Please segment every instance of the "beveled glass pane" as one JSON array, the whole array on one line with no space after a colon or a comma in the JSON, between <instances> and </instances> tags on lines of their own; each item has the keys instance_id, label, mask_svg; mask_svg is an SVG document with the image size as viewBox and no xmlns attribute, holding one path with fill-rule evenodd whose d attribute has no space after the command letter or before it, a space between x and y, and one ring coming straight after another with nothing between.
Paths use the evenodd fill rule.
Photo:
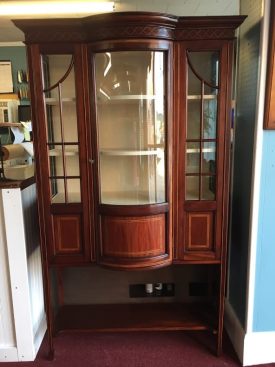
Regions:
<instances>
[{"instance_id":1,"label":"beveled glass pane","mask_svg":"<svg viewBox=\"0 0 275 367\"><path fill-rule=\"evenodd\" d=\"M165 183L164 160L164 152L161 148L150 154L133 155L123 154L118 151L117 154L102 151L100 160L101 182L101 202L107 204L128 205L160 203L165 201Z\"/></svg>"},{"instance_id":2,"label":"beveled glass pane","mask_svg":"<svg viewBox=\"0 0 275 367\"><path fill-rule=\"evenodd\" d=\"M204 80L214 86L218 86L219 82L219 52L215 51L201 51L197 52L193 51L194 52L188 52L189 59L196 73Z\"/></svg>"},{"instance_id":3,"label":"beveled glass pane","mask_svg":"<svg viewBox=\"0 0 275 367\"><path fill-rule=\"evenodd\" d=\"M216 143L214 142L205 142L203 143L202 152L202 173L209 173L214 174L216 171Z\"/></svg>"},{"instance_id":4,"label":"beveled glass pane","mask_svg":"<svg viewBox=\"0 0 275 367\"><path fill-rule=\"evenodd\" d=\"M128 205L154 203L165 201L165 126L164 65L164 53L147 51L122 51L121 52L101 53L95 56L96 93L97 101L97 116L99 151L101 195L101 202L106 203Z\"/></svg>"},{"instance_id":5,"label":"beveled glass pane","mask_svg":"<svg viewBox=\"0 0 275 367\"><path fill-rule=\"evenodd\" d=\"M196 142L188 142L186 145L186 173L199 173L200 169L200 143Z\"/></svg>"},{"instance_id":6,"label":"beveled glass pane","mask_svg":"<svg viewBox=\"0 0 275 367\"><path fill-rule=\"evenodd\" d=\"M188 99L187 110L187 139L200 139L201 116L201 115L201 97L194 99Z\"/></svg>"},{"instance_id":7,"label":"beveled glass pane","mask_svg":"<svg viewBox=\"0 0 275 367\"><path fill-rule=\"evenodd\" d=\"M59 105L56 104L54 105L46 103L46 109L47 129L47 138L48 142L61 142L62 138L61 137L61 131L60 112Z\"/></svg>"},{"instance_id":8,"label":"beveled glass pane","mask_svg":"<svg viewBox=\"0 0 275 367\"><path fill-rule=\"evenodd\" d=\"M67 202L70 203L76 203L81 202L81 192L80 183L80 179L68 179L66 180L67 190Z\"/></svg>"},{"instance_id":9,"label":"beveled glass pane","mask_svg":"<svg viewBox=\"0 0 275 367\"><path fill-rule=\"evenodd\" d=\"M59 145L54 145L50 144L48 148L49 161L50 167L50 175L53 176L64 176L64 170L62 154L62 147Z\"/></svg>"},{"instance_id":10,"label":"beveled glass pane","mask_svg":"<svg viewBox=\"0 0 275 367\"><path fill-rule=\"evenodd\" d=\"M203 138L206 139L215 139L216 137L217 114L217 96L215 95L206 95L204 96L203 107Z\"/></svg>"},{"instance_id":11,"label":"beveled glass pane","mask_svg":"<svg viewBox=\"0 0 275 367\"><path fill-rule=\"evenodd\" d=\"M64 75L67 70L68 70L72 60L72 55L70 54L63 54L65 55L57 54L52 54L50 55L43 55L42 58L43 77L44 85L44 89L47 89L57 83Z\"/></svg>"},{"instance_id":12,"label":"beveled glass pane","mask_svg":"<svg viewBox=\"0 0 275 367\"><path fill-rule=\"evenodd\" d=\"M201 191L202 189L201 195L201 199L204 200L215 200L216 182L215 184L216 176L201 176L202 184Z\"/></svg>"},{"instance_id":13,"label":"beveled glass pane","mask_svg":"<svg viewBox=\"0 0 275 367\"><path fill-rule=\"evenodd\" d=\"M63 123L64 131L64 136L63 138L64 142L78 142L78 138L77 119L76 106L75 101L63 101L62 106Z\"/></svg>"},{"instance_id":14,"label":"beveled glass pane","mask_svg":"<svg viewBox=\"0 0 275 367\"><path fill-rule=\"evenodd\" d=\"M186 176L186 200L199 200L199 176Z\"/></svg>"},{"instance_id":15,"label":"beveled glass pane","mask_svg":"<svg viewBox=\"0 0 275 367\"><path fill-rule=\"evenodd\" d=\"M51 187L51 202L54 203L65 203L65 188L64 179L58 179L52 178L54 179L50 179Z\"/></svg>"},{"instance_id":16,"label":"beveled glass pane","mask_svg":"<svg viewBox=\"0 0 275 367\"><path fill-rule=\"evenodd\" d=\"M65 154L66 174L66 176L78 176L80 175L79 164L79 150L77 145L66 145L64 148Z\"/></svg>"},{"instance_id":17,"label":"beveled glass pane","mask_svg":"<svg viewBox=\"0 0 275 367\"><path fill-rule=\"evenodd\" d=\"M188 67L188 96L200 96L201 94L202 86L202 82L198 76L194 74L194 73L190 67Z\"/></svg>"}]
</instances>

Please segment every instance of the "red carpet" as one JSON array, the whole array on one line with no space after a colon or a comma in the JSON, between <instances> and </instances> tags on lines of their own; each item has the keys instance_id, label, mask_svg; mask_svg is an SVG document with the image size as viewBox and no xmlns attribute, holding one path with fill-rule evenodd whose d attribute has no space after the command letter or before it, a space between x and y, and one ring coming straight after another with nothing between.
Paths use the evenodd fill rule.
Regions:
<instances>
[{"instance_id":1,"label":"red carpet","mask_svg":"<svg viewBox=\"0 0 275 367\"><path fill-rule=\"evenodd\" d=\"M130 332L128 333L61 333L55 339L55 359L52 361L47 360L46 354L47 350L45 341L43 342L35 362L7 363L1 363L1 367L10 367L14 366L27 367L35 366L48 367L73 367L77 366L106 367L219 367L236 367L240 365L229 342L225 341L224 354L218 359L209 349L207 345L212 338L209 334L202 332L197 333L177 332ZM275 366L275 362L274 364L260 365L267 367Z\"/></svg>"}]
</instances>

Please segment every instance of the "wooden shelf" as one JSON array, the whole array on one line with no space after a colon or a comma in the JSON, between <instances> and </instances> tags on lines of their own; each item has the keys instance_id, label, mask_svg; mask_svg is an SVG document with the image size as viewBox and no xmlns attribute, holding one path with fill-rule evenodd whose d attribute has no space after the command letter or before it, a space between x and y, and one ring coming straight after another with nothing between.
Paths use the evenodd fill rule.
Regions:
<instances>
[{"instance_id":1,"label":"wooden shelf","mask_svg":"<svg viewBox=\"0 0 275 367\"><path fill-rule=\"evenodd\" d=\"M23 127L21 123L5 122L1 122L0 125L0 127Z\"/></svg>"},{"instance_id":2,"label":"wooden shelf","mask_svg":"<svg viewBox=\"0 0 275 367\"><path fill-rule=\"evenodd\" d=\"M214 328L213 315L209 307L201 304L161 303L145 303L141 304L113 304L83 305L66 305L61 308L57 316L57 330L79 331L80 330L101 331L109 332L114 331L118 332L129 331L141 331L180 330L205 330Z\"/></svg>"},{"instance_id":3,"label":"wooden shelf","mask_svg":"<svg viewBox=\"0 0 275 367\"><path fill-rule=\"evenodd\" d=\"M0 100L19 100L18 95L15 93L0 93Z\"/></svg>"}]
</instances>

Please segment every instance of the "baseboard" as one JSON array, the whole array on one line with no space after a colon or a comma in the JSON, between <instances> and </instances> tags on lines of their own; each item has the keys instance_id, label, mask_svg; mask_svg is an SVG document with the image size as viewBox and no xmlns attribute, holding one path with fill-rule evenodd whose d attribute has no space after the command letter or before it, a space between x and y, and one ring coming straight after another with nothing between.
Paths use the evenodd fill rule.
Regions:
<instances>
[{"instance_id":1,"label":"baseboard","mask_svg":"<svg viewBox=\"0 0 275 367\"><path fill-rule=\"evenodd\" d=\"M275 361L275 332L252 332L245 335L244 351L243 360L243 365L246 366L261 364L274 363Z\"/></svg>"},{"instance_id":2,"label":"baseboard","mask_svg":"<svg viewBox=\"0 0 275 367\"><path fill-rule=\"evenodd\" d=\"M245 336L245 332L243 328L230 303L226 299L225 306L225 316L224 318L225 328L231 341L239 359L243 365L244 348Z\"/></svg>"},{"instance_id":3,"label":"baseboard","mask_svg":"<svg viewBox=\"0 0 275 367\"><path fill-rule=\"evenodd\" d=\"M16 347L8 347L2 348L0 345L0 362L18 362L18 352Z\"/></svg>"},{"instance_id":4,"label":"baseboard","mask_svg":"<svg viewBox=\"0 0 275 367\"><path fill-rule=\"evenodd\" d=\"M239 359L243 366L260 365L260 364L275 363L275 332L257 332L245 333L245 332L231 305L229 303L226 299L225 306L225 328L227 332Z\"/></svg>"},{"instance_id":5,"label":"baseboard","mask_svg":"<svg viewBox=\"0 0 275 367\"><path fill-rule=\"evenodd\" d=\"M41 321L34 338L34 342L35 356L35 358L37 354L42 342L47 329L46 315L45 314Z\"/></svg>"}]
</instances>

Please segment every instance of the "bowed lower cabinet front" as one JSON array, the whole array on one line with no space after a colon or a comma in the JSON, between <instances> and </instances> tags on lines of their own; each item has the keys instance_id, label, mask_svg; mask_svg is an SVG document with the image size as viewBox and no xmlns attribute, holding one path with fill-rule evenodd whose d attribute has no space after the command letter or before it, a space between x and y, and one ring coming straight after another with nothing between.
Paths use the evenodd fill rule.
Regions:
<instances>
[{"instance_id":1,"label":"bowed lower cabinet front","mask_svg":"<svg viewBox=\"0 0 275 367\"><path fill-rule=\"evenodd\" d=\"M216 352L221 353L222 343L228 210L230 130L231 124L231 86L235 29L242 23L245 17L178 17L154 13L129 12L98 15L80 19L16 20L15 24L25 33L28 55L39 208L40 229L44 263L44 274L50 348L53 354L53 330L74 329L109 330L210 330L217 334ZM187 304L175 302L173 297L166 302L151 302L120 304L67 305L64 301L61 277L62 269L92 264L122 270L126 278L129 270L149 270L165 267L208 267L209 289L215 284L215 291L207 293L202 302ZM59 308L53 311L52 298L57 289Z\"/></svg>"}]
</instances>

